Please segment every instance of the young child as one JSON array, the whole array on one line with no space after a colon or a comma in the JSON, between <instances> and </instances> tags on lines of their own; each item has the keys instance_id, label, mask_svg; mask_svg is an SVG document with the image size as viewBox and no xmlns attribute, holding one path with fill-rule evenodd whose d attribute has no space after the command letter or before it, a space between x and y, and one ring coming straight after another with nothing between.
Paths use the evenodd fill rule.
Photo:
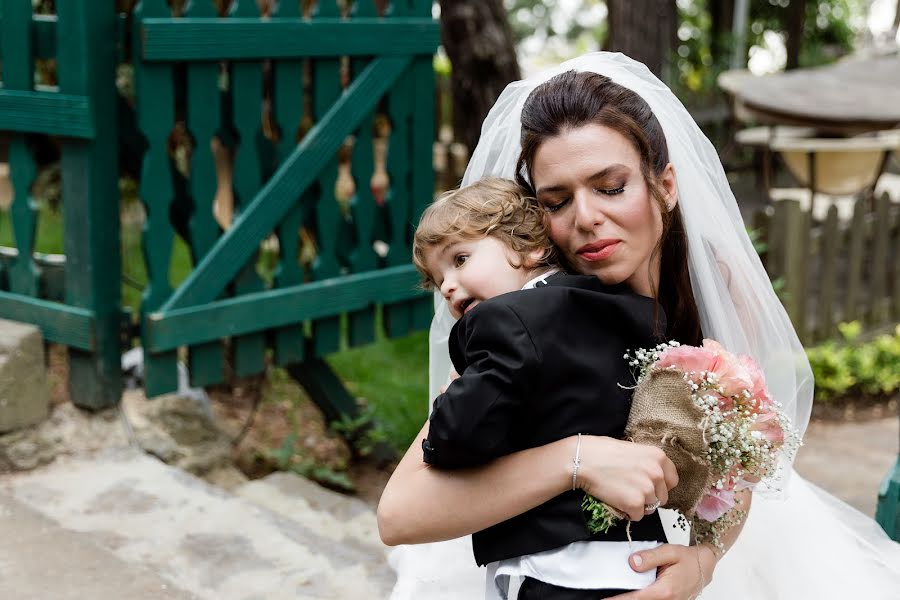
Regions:
<instances>
[{"instance_id":1,"label":"young child","mask_svg":"<svg viewBox=\"0 0 900 600\"><path fill-rule=\"evenodd\" d=\"M424 461L438 468L460 468L483 464L506 454L581 433L622 438L629 411L633 377L622 355L630 349L655 346L666 323L655 300L634 294L624 285L606 286L593 276L567 275L555 264L555 252L548 235L545 210L514 182L490 178L444 194L424 211L413 240L413 258L427 285L441 291L457 321L449 336L450 356L459 375L434 402L428 437L423 441ZM517 598L602 598L653 583L655 572L636 574L626 562L631 552L655 547L666 539L657 512L631 525L628 543L624 524L592 536L581 508L585 493L574 489L514 518L472 535L476 563L488 566L488 593L505 599L510 575L525 577ZM572 564L592 564L592 568L572 573Z\"/></svg>"}]
</instances>

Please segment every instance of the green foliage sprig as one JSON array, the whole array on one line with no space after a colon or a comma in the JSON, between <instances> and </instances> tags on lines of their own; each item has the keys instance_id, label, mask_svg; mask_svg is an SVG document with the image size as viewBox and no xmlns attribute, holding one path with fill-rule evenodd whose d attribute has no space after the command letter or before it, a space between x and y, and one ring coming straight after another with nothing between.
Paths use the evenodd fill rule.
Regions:
<instances>
[{"instance_id":1,"label":"green foliage sprig","mask_svg":"<svg viewBox=\"0 0 900 600\"><path fill-rule=\"evenodd\" d=\"M587 519L587 525L589 530L592 534L603 533L607 533L609 529L616 525L619 519L611 513L606 505L587 493L582 501L582 509Z\"/></svg>"},{"instance_id":2,"label":"green foliage sprig","mask_svg":"<svg viewBox=\"0 0 900 600\"><path fill-rule=\"evenodd\" d=\"M840 324L841 340L831 341L806 350L815 378L816 400L827 401L850 394L889 395L900 392L900 324L892 334L885 334L865 342L858 341L862 328L858 322Z\"/></svg>"}]
</instances>

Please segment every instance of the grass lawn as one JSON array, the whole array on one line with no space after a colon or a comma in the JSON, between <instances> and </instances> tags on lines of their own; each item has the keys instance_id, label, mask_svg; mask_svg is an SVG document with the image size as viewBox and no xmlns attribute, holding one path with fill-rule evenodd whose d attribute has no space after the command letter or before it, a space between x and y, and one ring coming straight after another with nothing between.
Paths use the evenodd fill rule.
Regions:
<instances>
[{"instance_id":1,"label":"grass lawn","mask_svg":"<svg viewBox=\"0 0 900 600\"><path fill-rule=\"evenodd\" d=\"M390 443L399 451L405 451L424 423L427 416L428 392L428 332L424 331L399 339L387 339L381 334L374 344L347 350L332 355L326 359L354 396L364 398L373 412L374 417L384 430Z\"/></svg>"}]
</instances>

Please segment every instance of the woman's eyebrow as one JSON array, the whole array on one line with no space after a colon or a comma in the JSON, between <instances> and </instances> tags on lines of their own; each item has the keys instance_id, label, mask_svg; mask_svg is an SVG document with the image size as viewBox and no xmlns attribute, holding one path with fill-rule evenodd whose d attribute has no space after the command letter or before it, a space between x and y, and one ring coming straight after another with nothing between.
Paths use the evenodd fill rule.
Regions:
<instances>
[{"instance_id":1,"label":"woman's eyebrow","mask_svg":"<svg viewBox=\"0 0 900 600\"><path fill-rule=\"evenodd\" d=\"M625 165L620 163L616 163L605 168L597 172L592 175L587 179L588 181L598 179L604 178L612 174L617 174L621 171L629 172L630 171L629 167Z\"/></svg>"}]
</instances>

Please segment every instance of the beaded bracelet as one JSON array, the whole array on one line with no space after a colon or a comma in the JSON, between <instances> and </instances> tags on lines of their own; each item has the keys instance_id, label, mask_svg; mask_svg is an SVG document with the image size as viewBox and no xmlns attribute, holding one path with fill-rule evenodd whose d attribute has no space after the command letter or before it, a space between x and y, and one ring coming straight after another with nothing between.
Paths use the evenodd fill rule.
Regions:
<instances>
[{"instance_id":1,"label":"beaded bracelet","mask_svg":"<svg viewBox=\"0 0 900 600\"><path fill-rule=\"evenodd\" d=\"M581 439L582 433L577 434L576 450L573 462L572 489L573 491L577 489L577 475L580 464L581 458L580 460Z\"/></svg>"}]
</instances>

